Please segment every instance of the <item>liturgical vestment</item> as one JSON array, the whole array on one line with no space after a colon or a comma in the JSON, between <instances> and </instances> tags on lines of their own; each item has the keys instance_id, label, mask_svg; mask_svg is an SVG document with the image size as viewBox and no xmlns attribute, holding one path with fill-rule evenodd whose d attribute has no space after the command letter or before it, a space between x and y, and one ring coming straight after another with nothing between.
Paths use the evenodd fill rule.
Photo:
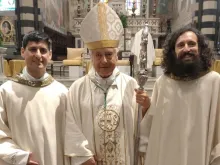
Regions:
<instances>
[{"instance_id":1,"label":"liturgical vestment","mask_svg":"<svg viewBox=\"0 0 220 165\"><path fill-rule=\"evenodd\" d=\"M49 82L41 83L42 87L32 86L40 83L37 82L36 84L31 81L28 81L18 76L18 79L8 81L0 87L0 161L1 165L9 164L26 165L29 153L33 153L33 160L37 161L41 165L64 165L64 162L68 159L64 158L64 140L63 134L64 124L66 97L67 90L65 86L54 80L49 75Z\"/></svg>"},{"instance_id":2,"label":"liturgical vestment","mask_svg":"<svg viewBox=\"0 0 220 165\"><path fill-rule=\"evenodd\" d=\"M152 102L151 106L141 123L141 141L140 150L146 153L145 165L220 165L220 75L213 71L212 71L199 78L188 81L183 81L171 79L170 77L163 75L157 80L153 91Z\"/></svg>"},{"instance_id":3,"label":"liturgical vestment","mask_svg":"<svg viewBox=\"0 0 220 165\"><path fill-rule=\"evenodd\" d=\"M137 88L137 81L131 77L119 72L117 68L114 71L115 79L106 90L102 89L93 77L95 74L94 68L90 70L89 74L75 81L70 88L68 96L67 121L66 126L65 149L65 154L74 158L75 162L71 164L75 165L79 165L78 161L75 161L78 159L95 155L98 165L132 165L134 160L134 141L135 119L137 115L137 104L134 89Z\"/></svg>"}]
</instances>

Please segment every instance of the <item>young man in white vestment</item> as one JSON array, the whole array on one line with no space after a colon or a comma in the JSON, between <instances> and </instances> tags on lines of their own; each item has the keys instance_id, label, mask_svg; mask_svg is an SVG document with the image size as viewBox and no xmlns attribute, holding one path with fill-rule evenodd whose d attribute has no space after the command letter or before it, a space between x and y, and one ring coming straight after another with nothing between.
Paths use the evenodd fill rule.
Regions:
<instances>
[{"instance_id":1,"label":"young man in white vestment","mask_svg":"<svg viewBox=\"0 0 220 165\"><path fill-rule=\"evenodd\" d=\"M51 50L51 45L49 37L44 33L37 32L33 31L24 36L23 41L23 46L21 49L21 54L26 63L26 67L24 68L22 73L18 75L13 79L6 82L0 87L0 164L3 165L7 164L8 165L12 164L19 165L67 165L68 163L67 157L64 157L64 132L66 101L66 95L68 91L66 87L52 78L46 71L46 66L52 55Z\"/></svg>"},{"instance_id":2,"label":"young man in white vestment","mask_svg":"<svg viewBox=\"0 0 220 165\"><path fill-rule=\"evenodd\" d=\"M123 29L121 21L115 12L106 3L98 3L87 15L82 22L80 34L90 51L92 67L87 75L75 81L69 89L68 98L68 105L66 119L65 152L66 155L71 157L71 165L133 165L134 157L134 146L135 130L137 123L137 102L142 106L142 112L145 113L149 106L150 102L146 93L139 91L135 94L135 90L138 86L135 79L127 75L120 72L116 67L118 46Z\"/></svg>"},{"instance_id":3,"label":"young man in white vestment","mask_svg":"<svg viewBox=\"0 0 220 165\"><path fill-rule=\"evenodd\" d=\"M140 151L146 152L145 165L220 165L220 74L210 70L212 62L213 54L207 43L208 43L203 35L196 29L189 27L184 27L169 35L165 42L163 54L163 61L162 66L164 70L164 74L156 81L154 88L150 107L147 113L144 117L141 123L141 140Z\"/></svg>"}]
</instances>

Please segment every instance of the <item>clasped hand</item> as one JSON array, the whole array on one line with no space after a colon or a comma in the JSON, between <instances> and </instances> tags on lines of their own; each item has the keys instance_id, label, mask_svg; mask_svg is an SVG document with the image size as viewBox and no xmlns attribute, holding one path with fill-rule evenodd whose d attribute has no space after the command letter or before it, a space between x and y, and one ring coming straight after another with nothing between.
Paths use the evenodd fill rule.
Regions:
<instances>
[{"instance_id":1,"label":"clasped hand","mask_svg":"<svg viewBox=\"0 0 220 165\"><path fill-rule=\"evenodd\" d=\"M146 91L138 89L135 89L136 95L136 102L142 106L142 113L144 116L150 106L151 104L149 96L148 96Z\"/></svg>"}]
</instances>

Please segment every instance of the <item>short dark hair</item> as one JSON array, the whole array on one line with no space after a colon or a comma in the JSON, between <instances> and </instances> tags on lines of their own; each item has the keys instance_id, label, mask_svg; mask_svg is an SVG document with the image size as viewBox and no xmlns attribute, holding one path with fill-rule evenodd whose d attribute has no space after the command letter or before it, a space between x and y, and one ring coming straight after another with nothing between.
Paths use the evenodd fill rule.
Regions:
<instances>
[{"instance_id":1,"label":"short dark hair","mask_svg":"<svg viewBox=\"0 0 220 165\"><path fill-rule=\"evenodd\" d=\"M175 60L175 45L178 38L184 33L190 31L194 33L197 37L198 41L198 45L200 56L200 57L202 64L202 70L204 71L208 71L212 64L212 62L214 58L212 50L210 49L208 45L208 41L206 37L198 30L192 27L190 27L186 26L186 27L181 28L174 32L168 35L165 41L163 48L163 58L161 66L164 70L165 75L166 74L170 74L171 73L173 61Z\"/></svg>"},{"instance_id":2,"label":"short dark hair","mask_svg":"<svg viewBox=\"0 0 220 165\"><path fill-rule=\"evenodd\" d=\"M32 31L30 32L23 37L22 47L25 48L27 48L25 47L29 44L28 43L33 41L34 42L39 42L43 41L47 43L48 47L49 51L50 50L52 42L51 41L51 40L47 34L43 32L36 31Z\"/></svg>"}]
</instances>

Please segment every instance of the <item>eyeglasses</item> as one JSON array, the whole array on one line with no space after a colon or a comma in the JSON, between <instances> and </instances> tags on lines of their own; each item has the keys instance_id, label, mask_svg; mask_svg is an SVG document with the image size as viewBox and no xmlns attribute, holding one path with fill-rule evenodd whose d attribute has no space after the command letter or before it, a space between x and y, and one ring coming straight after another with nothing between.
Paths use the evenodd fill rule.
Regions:
<instances>
[{"instance_id":1,"label":"eyeglasses","mask_svg":"<svg viewBox=\"0 0 220 165\"><path fill-rule=\"evenodd\" d=\"M45 48L29 47L31 48L28 48L28 50L32 53L37 53L38 49L39 49L41 54L46 54L49 50Z\"/></svg>"}]
</instances>

